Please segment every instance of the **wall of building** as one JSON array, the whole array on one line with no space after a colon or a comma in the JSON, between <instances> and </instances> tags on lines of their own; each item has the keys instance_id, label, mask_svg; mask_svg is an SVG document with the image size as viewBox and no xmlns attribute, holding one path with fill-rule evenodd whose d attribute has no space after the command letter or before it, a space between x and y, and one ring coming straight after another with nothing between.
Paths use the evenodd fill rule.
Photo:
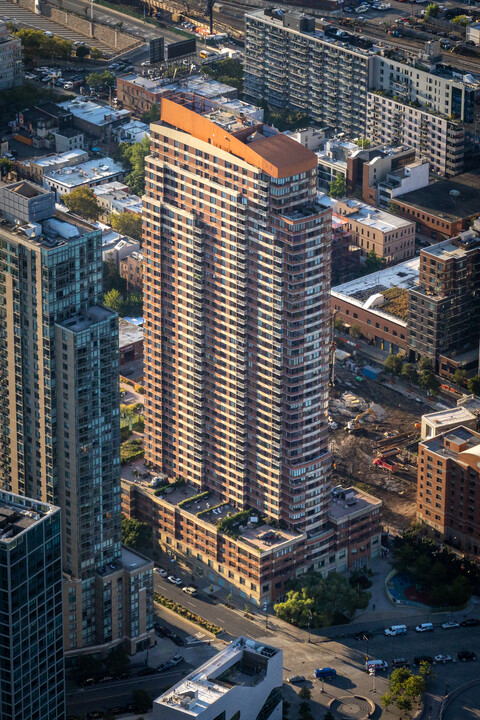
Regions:
<instances>
[{"instance_id":1,"label":"wall of building","mask_svg":"<svg viewBox=\"0 0 480 720\"><path fill-rule=\"evenodd\" d=\"M408 332L407 324L391 316L381 315L373 309L360 308L355 301L331 294L331 309L336 318L342 319L344 324L351 326L355 325L359 327L364 338L380 349L395 354L407 354Z\"/></svg>"}]
</instances>

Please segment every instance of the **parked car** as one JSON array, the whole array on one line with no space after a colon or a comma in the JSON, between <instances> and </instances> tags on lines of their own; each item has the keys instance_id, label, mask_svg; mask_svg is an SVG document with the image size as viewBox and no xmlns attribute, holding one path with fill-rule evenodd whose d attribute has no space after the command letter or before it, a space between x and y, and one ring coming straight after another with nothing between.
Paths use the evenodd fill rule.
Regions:
<instances>
[{"instance_id":1,"label":"parked car","mask_svg":"<svg viewBox=\"0 0 480 720\"><path fill-rule=\"evenodd\" d=\"M452 656L443 654L439 654L434 657L435 662L438 663L442 663L444 664L452 660Z\"/></svg>"},{"instance_id":2,"label":"parked car","mask_svg":"<svg viewBox=\"0 0 480 720\"><path fill-rule=\"evenodd\" d=\"M168 581L172 583L173 584L178 585L176 586L182 585L182 580L179 578L172 575L170 576L168 576Z\"/></svg>"},{"instance_id":3,"label":"parked car","mask_svg":"<svg viewBox=\"0 0 480 720\"><path fill-rule=\"evenodd\" d=\"M403 657L399 658L397 658L393 659L392 663L392 667L395 668L407 668L409 665L408 661Z\"/></svg>"},{"instance_id":4,"label":"parked car","mask_svg":"<svg viewBox=\"0 0 480 720\"><path fill-rule=\"evenodd\" d=\"M113 715L117 715L124 714L125 712L125 708L120 706L115 706L108 709L108 713L112 714Z\"/></svg>"},{"instance_id":5,"label":"parked car","mask_svg":"<svg viewBox=\"0 0 480 720\"><path fill-rule=\"evenodd\" d=\"M97 682L95 678L91 677L82 681L82 683L81 683L83 687L86 687L94 685Z\"/></svg>"},{"instance_id":6,"label":"parked car","mask_svg":"<svg viewBox=\"0 0 480 720\"><path fill-rule=\"evenodd\" d=\"M463 627L475 627L480 625L480 620L479 620L475 618L468 618L464 620L459 624Z\"/></svg>"},{"instance_id":7,"label":"parked car","mask_svg":"<svg viewBox=\"0 0 480 720\"><path fill-rule=\"evenodd\" d=\"M423 662L425 662L431 664L433 663L433 658L430 656L424 655L420 655L422 656L416 656L414 659L414 665L419 665Z\"/></svg>"},{"instance_id":8,"label":"parked car","mask_svg":"<svg viewBox=\"0 0 480 720\"><path fill-rule=\"evenodd\" d=\"M406 625L402 624L400 625L394 625L389 627L384 630L384 634L387 636L393 636L406 634L407 630L407 629Z\"/></svg>"},{"instance_id":9,"label":"parked car","mask_svg":"<svg viewBox=\"0 0 480 720\"><path fill-rule=\"evenodd\" d=\"M184 657L182 655L178 654L176 654L171 660L171 661L173 664L175 666L179 664L184 661Z\"/></svg>"},{"instance_id":10,"label":"parked car","mask_svg":"<svg viewBox=\"0 0 480 720\"><path fill-rule=\"evenodd\" d=\"M367 672L372 668L374 668L376 672L377 671L382 670L388 670L388 666L389 667L387 662L380 659L375 659L377 660L369 660L365 662L365 668Z\"/></svg>"},{"instance_id":11,"label":"parked car","mask_svg":"<svg viewBox=\"0 0 480 720\"><path fill-rule=\"evenodd\" d=\"M161 673L173 668L174 666L173 662L169 661L165 661L157 667L157 671Z\"/></svg>"},{"instance_id":12,"label":"parked car","mask_svg":"<svg viewBox=\"0 0 480 720\"><path fill-rule=\"evenodd\" d=\"M172 641L178 646L184 646L185 643L183 638L177 634L173 634L169 636Z\"/></svg>"},{"instance_id":13,"label":"parked car","mask_svg":"<svg viewBox=\"0 0 480 720\"><path fill-rule=\"evenodd\" d=\"M114 677L112 676L108 676L108 675L99 679L98 683L103 683L110 682L114 680Z\"/></svg>"},{"instance_id":14,"label":"parked car","mask_svg":"<svg viewBox=\"0 0 480 720\"><path fill-rule=\"evenodd\" d=\"M158 574L165 578L168 577L168 572L164 569L160 567L161 568L155 568L155 571L159 573Z\"/></svg>"},{"instance_id":15,"label":"parked car","mask_svg":"<svg viewBox=\"0 0 480 720\"><path fill-rule=\"evenodd\" d=\"M86 714L86 720L102 720L104 716L103 712L96 711L92 711Z\"/></svg>"},{"instance_id":16,"label":"parked car","mask_svg":"<svg viewBox=\"0 0 480 720\"><path fill-rule=\"evenodd\" d=\"M288 678L288 682L292 684L296 684L301 683L306 681L306 680L305 676L301 675L293 675Z\"/></svg>"},{"instance_id":17,"label":"parked car","mask_svg":"<svg viewBox=\"0 0 480 720\"><path fill-rule=\"evenodd\" d=\"M449 621L442 624L442 626L443 629L452 629L460 627L460 625L458 622L454 621Z\"/></svg>"},{"instance_id":18,"label":"parked car","mask_svg":"<svg viewBox=\"0 0 480 720\"><path fill-rule=\"evenodd\" d=\"M155 674L156 674L157 671L153 668L149 667L145 667L140 670L138 674L140 675L138 676L149 676Z\"/></svg>"},{"instance_id":19,"label":"parked car","mask_svg":"<svg viewBox=\"0 0 480 720\"><path fill-rule=\"evenodd\" d=\"M457 656L459 661L475 661L477 658L475 652L467 650L463 650L458 652Z\"/></svg>"},{"instance_id":20,"label":"parked car","mask_svg":"<svg viewBox=\"0 0 480 720\"><path fill-rule=\"evenodd\" d=\"M325 667L320 669L316 669L314 672L314 677L318 679L330 679L336 677L337 673L335 669L329 667Z\"/></svg>"},{"instance_id":21,"label":"parked car","mask_svg":"<svg viewBox=\"0 0 480 720\"><path fill-rule=\"evenodd\" d=\"M197 592L196 588L189 586L182 588L182 591L193 596L197 596Z\"/></svg>"}]
</instances>

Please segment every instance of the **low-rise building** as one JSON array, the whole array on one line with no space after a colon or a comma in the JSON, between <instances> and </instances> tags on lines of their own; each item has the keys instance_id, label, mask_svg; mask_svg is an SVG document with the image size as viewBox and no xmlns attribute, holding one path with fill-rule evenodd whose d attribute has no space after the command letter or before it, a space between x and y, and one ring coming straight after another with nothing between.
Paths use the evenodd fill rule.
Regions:
<instances>
[{"instance_id":1,"label":"low-rise building","mask_svg":"<svg viewBox=\"0 0 480 720\"><path fill-rule=\"evenodd\" d=\"M319 188L328 190L330 183L334 181L337 177L342 176L345 181L345 186L351 193L355 188L355 184L349 174L348 169L348 159L352 154L356 155L360 150L359 146L355 143L348 141L334 138L325 142L324 149L316 152L318 160L318 171L317 175Z\"/></svg>"},{"instance_id":2,"label":"low-rise building","mask_svg":"<svg viewBox=\"0 0 480 720\"><path fill-rule=\"evenodd\" d=\"M370 558L378 555L381 547L381 535L382 531L381 516L382 501L371 495L353 487L347 488L338 487L332 489L332 501L329 511L329 519L335 531L335 549L337 557L337 571L342 572L354 568L361 568L370 564Z\"/></svg>"},{"instance_id":3,"label":"low-rise building","mask_svg":"<svg viewBox=\"0 0 480 720\"><path fill-rule=\"evenodd\" d=\"M388 265L404 261L414 256L415 252L415 223L374 207L352 198L346 198L337 201L333 208L333 212L346 218L349 224L354 244L361 248L363 258L373 250L377 256L384 259Z\"/></svg>"},{"instance_id":4,"label":"low-rise building","mask_svg":"<svg viewBox=\"0 0 480 720\"><path fill-rule=\"evenodd\" d=\"M371 197L373 203L381 207L386 208L393 204L396 198L410 192L414 192L429 185L429 162L421 160L417 160L398 169L387 172L382 180L373 183Z\"/></svg>"},{"instance_id":5,"label":"low-rise building","mask_svg":"<svg viewBox=\"0 0 480 720\"><path fill-rule=\"evenodd\" d=\"M97 186L93 189L98 203L104 211L103 214L107 216L113 213L130 213L141 214L142 210L142 203L141 198L131 193L127 185L119 181L115 181Z\"/></svg>"},{"instance_id":6,"label":"low-rise building","mask_svg":"<svg viewBox=\"0 0 480 720\"><path fill-rule=\"evenodd\" d=\"M23 84L24 78L22 43L19 38L10 35L7 25L7 20L0 18L0 90L6 90Z\"/></svg>"},{"instance_id":7,"label":"low-rise building","mask_svg":"<svg viewBox=\"0 0 480 720\"><path fill-rule=\"evenodd\" d=\"M419 276L419 258L414 258L408 261L336 286L331 289L331 309L336 319L340 319L347 334L354 325L358 328L364 340L386 353L408 355L408 289L415 286Z\"/></svg>"},{"instance_id":8,"label":"low-rise building","mask_svg":"<svg viewBox=\"0 0 480 720\"><path fill-rule=\"evenodd\" d=\"M77 188L82 186L93 187L116 180L121 180L125 175L125 170L121 165L115 162L111 158L105 157L104 158L81 163L72 167L65 167L61 169L45 172L43 176L43 186L49 188L56 193L57 199Z\"/></svg>"},{"instance_id":9,"label":"low-rise building","mask_svg":"<svg viewBox=\"0 0 480 720\"><path fill-rule=\"evenodd\" d=\"M314 152L320 151L325 142L325 132L319 128L313 127L308 127L292 131L286 131L284 133L300 144Z\"/></svg>"},{"instance_id":10,"label":"low-rise building","mask_svg":"<svg viewBox=\"0 0 480 720\"><path fill-rule=\"evenodd\" d=\"M61 153L78 149L85 149L85 138L83 132L73 127L69 127L55 132L53 133L55 140L55 149L57 153Z\"/></svg>"},{"instance_id":11,"label":"low-rise building","mask_svg":"<svg viewBox=\"0 0 480 720\"><path fill-rule=\"evenodd\" d=\"M137 240L124 236L103 223L97 222L96 226L102 229L102 258L104 262L113 261L117 270L120 271L120 264L122 259L130 255L131 253L140 251L140 244Z\"/></svg>"},{"instance_id":12,"label":"low-rise building","mask_svg":"<svg viewBox=\"0 0 480 720\"><path fill-rule=\"evenodd\" d=\"M417 520L428 526L439 541L446 542L464 553L480 556L480 434L468 428L460 426L441 435L420 441L418 448L417 508Z\"/></svg>"},{"instance_id":13,"label":"low-rise building","mask_svg":"<svg viewBox=\"0 0 480 720\"><path fill-rule=\"evenodd\" d=\"M395 198L395 205L399 214L415 223L419 232L435 241L446 239L456 236L463 230L467 229L471 220L480 216L480 205L478 200L480 191L480 170L474 170L447 180L442 180Z\"/></svg>"},{"instance_id":14,"label":"low-rise building","mask_svg":"<svg viewBox=\"0 0 480 720\"><path fill-rule=\"evenodd\" d=\"M120 266L119 270L120 276L126 280L128 291L136 290L141 292L142 288L143 258L143 254L137 251L134 251L120 259Z\"/></svg>"},{"instance_id":15,"label":"low-rise building","mask_svg":"<svg viewBox=\"0 0 480 720\"><path fill-rule=\"evenodd\" d=\"M467 408L462 406L458 406L423 415L421 419L421 437L422 441L442 434L457 427L462 426L475 430L477 427L477 416Z\"/></svg>"},{"instance_id":16,"label":"low-rise building","mask_svg":"<svg viewBox=\"0 0 480 720\"><path fill-rule=\"evenodd\" d=\"M19 163L19 169L21 174L38 183L43 185L44 176L64 168L73 167L88 161L88 151L79 148L56 154L48 155L41 157L29 159Z\"/></svg>"},{"instance_id":17,"label":"low-rise building","mask_svg":"<svg viewBox=\"0 0 480 720\"><path fill-rule=\"evenodd\" d=\"M127 118L131 115L130 111L126 109L116 109L110 106L100 104L79 96L73 100L59 103L59 107L71 113L73 117L73 126L105 142L111 141L113 129L118 126L124 123Z\"/></svg>"},{"instance_id":18,"label":"low-rise building","mask_svg":"<svg viewBox=\"0 0 480 720\"><path fill-rule=\"evenodd\" d=\"M143 358L143 329L140 325L130 322L123 318L119 318L119 355L120 367L139 359Z\"/></svg>"},{"instance_id":19,"label":"low-rise building","mask_svg":"<svg viewBox=\"0 0 480 720\"><path fill-rule=\"evenodd\" d=\"M146 137L150 137L150 127L149 125L138 120L130 120L114 128L112 133L113 139L119 142L141 142Z\"/></svg>"},{"instance_id":20,"label":"low-rise building","mask_svg":"<svg viewBox=\"0 0 480 720\"><path fill-rule=\"evenodd\" d=\"M149 77L144 77L135 73L129 73L117 77L117 99L126 108L140 114L148 110L155 104L159 103L163 95L175 91L183 91L193 93L210 99L222 97L233 99L237 97L237 89L214 80L204 75L195 75L176 82L166 78L153 79Z\"/></svg>"},{"instance_id":21,"label":"low-rise building","mask_svg":"<svg viewBox=\"0 0 480 720\"><path fill-rule=\"evenodd\" d=\"M153 720L227 720L257 720L261 719L282 720L283 655L281 650L242 636L235 640L202 665L194 670L155 700L153 704Z\"/></svg>"}]
</instances>

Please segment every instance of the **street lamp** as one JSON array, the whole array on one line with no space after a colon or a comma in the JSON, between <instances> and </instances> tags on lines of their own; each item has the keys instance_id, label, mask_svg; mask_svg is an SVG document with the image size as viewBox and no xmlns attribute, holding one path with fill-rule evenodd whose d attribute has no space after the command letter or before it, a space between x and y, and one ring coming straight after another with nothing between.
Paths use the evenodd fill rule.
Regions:
<instances>
[{"instance_id":1,"label":"street lamp","mask_svg":"<svg viewBox=\"0 0 480 720\"><path fill-rule=\"evenodd\" d=\"M265 611L265 627L268 628L268 601L264 601L263 608L264 613Z\"/></svg>"},{"instance_id":2,"label":"street lamp","mask_svg":"<svg viewBox=\"0 0 480 720\"><path fill-rule=\"evenodd\" d=\"M311 641L311 632L310 632L312 616L312 612L310 610L309 612L309 616L308 623L307 628L308 626L308 643L312 642Z\"/></svg>"}]
</instances>

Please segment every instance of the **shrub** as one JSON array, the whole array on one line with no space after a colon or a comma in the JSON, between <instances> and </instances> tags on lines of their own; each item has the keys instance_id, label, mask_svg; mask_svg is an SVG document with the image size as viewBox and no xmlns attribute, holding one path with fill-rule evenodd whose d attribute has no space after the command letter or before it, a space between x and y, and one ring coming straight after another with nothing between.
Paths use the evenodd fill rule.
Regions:
<instances>
[{"instance_id":1,"label":"shrub","mask_svg":"<svg viewBox=\"0 0 480 720\"><path fill-rule=\"evenodd\" d=\"M169 599L158 593L154 592L154 601L171 610L177 614L187 619L203 628L212 634L217 635L223 631L224 629L206 620L197 614L193 613L183 606L176 602Z\"/></svg>"}]
</instances>

